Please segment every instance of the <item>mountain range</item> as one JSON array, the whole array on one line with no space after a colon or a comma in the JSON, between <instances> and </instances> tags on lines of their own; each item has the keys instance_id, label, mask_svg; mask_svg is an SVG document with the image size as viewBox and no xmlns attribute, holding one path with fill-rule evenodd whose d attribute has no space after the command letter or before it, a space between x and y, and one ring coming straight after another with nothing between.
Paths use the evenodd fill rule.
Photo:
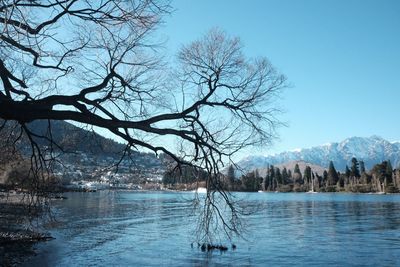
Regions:
<instances>
[{"instance_id":1,"label":"mountain range","mask_svg":"<svg viewBox=\"0 0 400 267\"><path fill-rule=\"evenodd\" d=\"M237 165L246 172L257 169L263 169L270 165L283 165L289 162L300 161L318 165L324 168L328 167L330 161L332 161L338 171L343 171L346 165L350 166L352 157L356 158L360 161L364 161L366 169L371 169L375 164L380 163L385 160L390 160L393 167L398 167L400 163L400 142L390 142L378 136L365 137L351 137L339 142L335 142L309 148L299 149L292 151L288 151L273 155L265 156L249 156L237 162Z\"/></svg>"},{"instance_id":2,"label":"mountain range","mask_svg":"<svg viewBox=\"0 0 400 267\"><path fill-rule=\"evenodd\" d=\"M364 161L366 169L371 169L375 164L380 163L385 160L390 160L394 168L400 167L400 142L390 142L378 136L373 136L369 137L351 137L339 142L334 142L309 148L299 149L292 151L288 151L273 155L265 156L249 156L235 163L245 172L258 169L261 175L271 165L292 169L297 162L302 170L306 165L310 165L315 172L319 173L328 167L330 161L332 161L338 171L343 171L346 165L351 166L351 158L355 157L360 161ZM103 137L93 132L75 126L67 122L51 121L52 136L57 143L67 150L72 151L80 151L94 155L105 155L117 158L124 148L124 145ZM37 134L45 136L48 131L48 125L47 121L36 121L29 124L28 128ZM132 151L134 157L136 161L145 162L159 165L158 159L151 153L144 153ZM37 142L44 146L48 145L42 140L36 139Z\"/></svg>"}]
</instances>

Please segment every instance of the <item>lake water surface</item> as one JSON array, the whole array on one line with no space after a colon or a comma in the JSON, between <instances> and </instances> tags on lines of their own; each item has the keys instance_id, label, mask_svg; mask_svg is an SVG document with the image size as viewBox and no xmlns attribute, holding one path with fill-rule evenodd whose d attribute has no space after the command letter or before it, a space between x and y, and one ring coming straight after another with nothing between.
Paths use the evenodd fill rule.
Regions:
<instances>
[{"instance_id":1,"label":"lake water surface","mask_svg":"<svg viewBox=\"0 0 400 267\"><path fill-rule=\"evenodd\" d=\"M193 196L189 193L135 192L97 192L95 193L67 193L68 199L55 202L57 223L48 226L48 231L57 239L36 245L36 256L25 262L26 266L267 266L400 266L400 195L335 194L277 193L235 193L236 197L245 205L257 211L245 217L246 225L245 239L232 240L237 246L237 250L202 252L196 245L192 248L190 244L194 241L193 231L195 226L195 219L192 215L192 207L188 201Z\"/></svg>"}]
</instances>

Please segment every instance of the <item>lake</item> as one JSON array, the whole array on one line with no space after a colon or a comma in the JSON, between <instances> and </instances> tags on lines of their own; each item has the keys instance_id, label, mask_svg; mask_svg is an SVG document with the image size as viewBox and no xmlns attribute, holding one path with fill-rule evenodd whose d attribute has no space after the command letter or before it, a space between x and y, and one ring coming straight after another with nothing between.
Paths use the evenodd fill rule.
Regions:
<instances>
[{"instance_id":1,"label":"lake","mask_svg":"<svg viewBox=\"0 0 400 267\"><path fill-rule=\"evenodd\" d=\"M400 195L339 194L329 193L310 194L304 193L234 193L235 197L241 200L241 204L255 211L244 218L246 223L244 239L238 238L231 241L237 245L237 250L202 252L196 245L190 246L194 239L195 217L189 200L193 197L191 193L167 192L97 192L93 193L65 193L68 199L53 202L57 222L48 226L48 231L57 239L36 245L37 255L24 262L26 266L266 266L400 266Z\"/></svg>"}]
</instances>

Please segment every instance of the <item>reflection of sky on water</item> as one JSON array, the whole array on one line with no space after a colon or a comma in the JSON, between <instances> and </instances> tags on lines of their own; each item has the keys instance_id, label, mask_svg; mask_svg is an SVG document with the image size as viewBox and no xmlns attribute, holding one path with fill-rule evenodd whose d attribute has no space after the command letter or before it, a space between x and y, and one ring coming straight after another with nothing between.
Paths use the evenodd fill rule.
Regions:
<instances>
[{"instance_id":1,"label":"reflection of sky on water","mask_svg":"<svg viewBox=\"0 0 400 267\"><path fill-rule=\"evenodd\" d=\"M62 223L49 231L57 238L53 241L38 245L38 256L26 263L33 264L66 266L77 265L140 265L144 266L231 265L235 266L252 265L321 265L361 265L365 266L382 265L396 266L400 264L399 254L400 250L400 195L323 194L239 193L236 198L251 212L246 219L245 240L234 240L238 247L236 251L205 253L201 252L196 245L191 249L195 217L191 216L193 210L188 201L191 197L186 193L162 193L99 192L95 193L68 193L68 200L58 202L58 215Z\"/></svg>"}]
</instances>

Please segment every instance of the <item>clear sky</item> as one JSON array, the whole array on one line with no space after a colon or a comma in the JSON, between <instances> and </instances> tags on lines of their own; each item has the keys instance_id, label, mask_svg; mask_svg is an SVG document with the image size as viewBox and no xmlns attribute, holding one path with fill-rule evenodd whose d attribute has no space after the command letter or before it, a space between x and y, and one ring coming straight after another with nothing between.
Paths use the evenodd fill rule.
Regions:
<instances>
[{"instance_id":1,"label":"clear sky","mask_svg":"<svg viewBox=\"0 0 400 267\"><path fill-rule=\"evenodd\" d=\"M280 138L273 146L254 153L259 154L270 154L292 149L309 147L335 141L340 141L348 137L378 135L391 141L400 140L400 0L302 0L197 0L173 0L172 5L175 10L166 20L165 25L160 29L160 33L168 38L167 44L168 53L173 57L182 44L186 44L200 37L211 28L216 27L223 29L230 35L239 36L244 44L246 54L251 57L266 56L288 79L292 86L283 93L281 106L287 111L280 117L288 123L288 127L279 129Z\"/></svg>"}]
</instances>

